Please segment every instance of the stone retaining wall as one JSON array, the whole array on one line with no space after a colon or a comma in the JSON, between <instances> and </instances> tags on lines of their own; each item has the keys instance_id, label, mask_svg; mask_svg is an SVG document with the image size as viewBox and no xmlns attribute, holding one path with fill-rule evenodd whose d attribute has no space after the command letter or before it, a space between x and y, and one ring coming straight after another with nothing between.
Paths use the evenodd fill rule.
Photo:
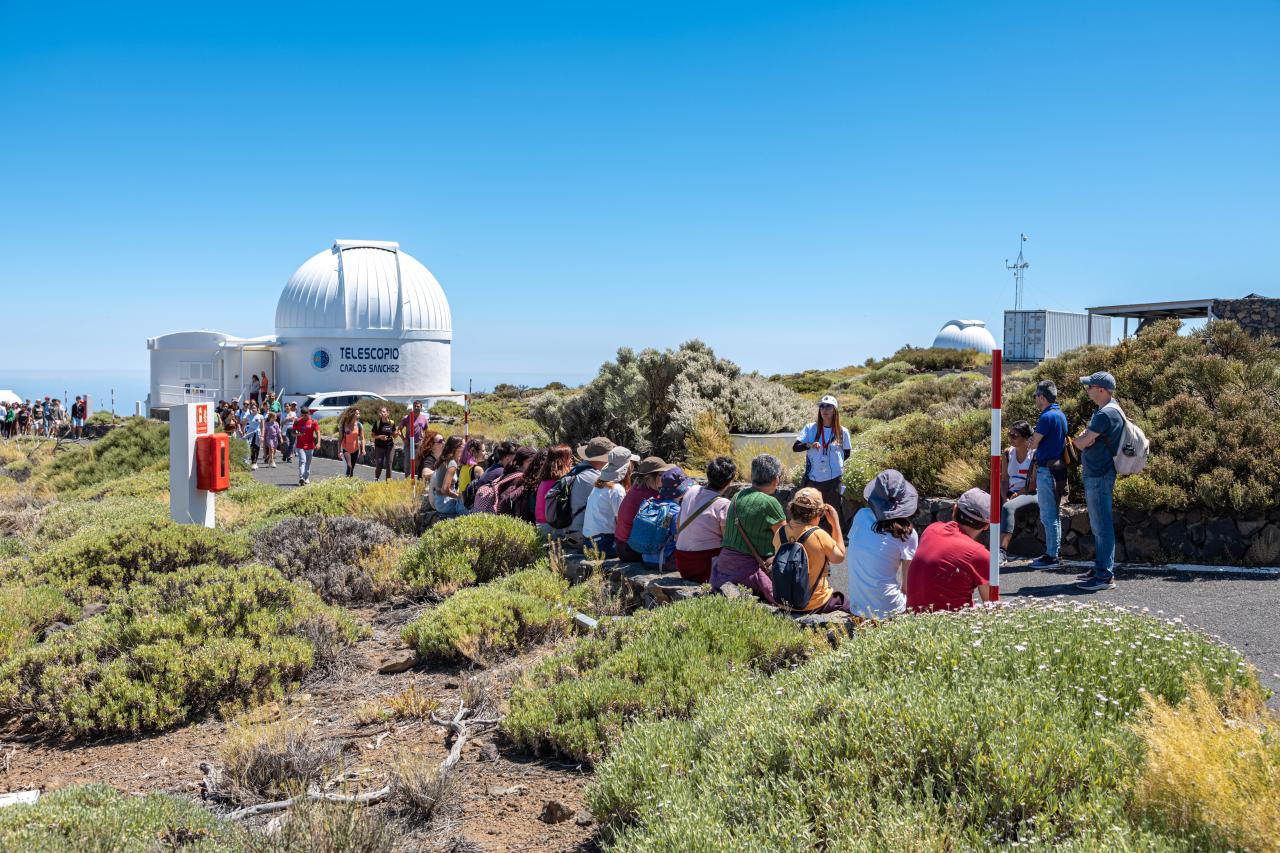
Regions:
<instances>
[{"instance_id":1,"label":"stone retaining wall","mask_svg":"<svg viewBox=\"0 0 1280 853\"><path fill-rule=\"evenodd\" d=\"M1251 296L1240 299L1228 300L1214 300L1211 309L1214 317L1223 320L1230 320L1236 322L1248 333L1255 336L1269 335L1275 337L1280 337L1280 300L1258 296Z\"/></svg>"}]
</instances>

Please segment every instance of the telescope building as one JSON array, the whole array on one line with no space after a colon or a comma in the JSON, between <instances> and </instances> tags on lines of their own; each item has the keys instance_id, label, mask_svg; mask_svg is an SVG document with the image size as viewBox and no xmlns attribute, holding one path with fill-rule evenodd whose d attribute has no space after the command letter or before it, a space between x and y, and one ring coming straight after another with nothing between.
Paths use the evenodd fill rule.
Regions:
<instances>
[{"instance_id":1,"label":"telescope building","mask_svg":"<svg viewBox=\"0 0 1280 853\"><path fill-rule=\"evenodd\" d=\"M459 396L451 387L451 312L442 288L427 268L393 242L339 240L303 263L288 280L277 303L274 335L249 338L208 330L178 332L147 339L151 367L148 406L159 415L171 405L205 400L238 399L250 394L253 375L267 374L272 392L289 397L326 392L368 392L399 401Z\"/></svg>"}]
</instances>

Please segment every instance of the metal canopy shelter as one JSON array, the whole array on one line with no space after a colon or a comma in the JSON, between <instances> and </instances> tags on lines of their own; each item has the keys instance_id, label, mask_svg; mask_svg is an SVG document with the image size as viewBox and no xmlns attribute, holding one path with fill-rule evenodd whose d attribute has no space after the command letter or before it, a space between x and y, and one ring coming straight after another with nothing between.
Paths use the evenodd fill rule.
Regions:
<instances>
[{"instance_id":1,"label":"metal canopy shelter","mask_svg":"<svg viewBox=\"0 0 1280 853\"><path fill-rule=\"evenodd\" d=\"M1155 320L1167 318L1192 319L1204 318L1213 319L1212 309L1213 299L1184 300L1092 307L1087 309L1088 314L1116 318L1122 318L1124 322L1124 338L1129 336L1129 320L1133 318L1139 321L1138 330L1147 323Z\"/></svg>"}]
</instances>

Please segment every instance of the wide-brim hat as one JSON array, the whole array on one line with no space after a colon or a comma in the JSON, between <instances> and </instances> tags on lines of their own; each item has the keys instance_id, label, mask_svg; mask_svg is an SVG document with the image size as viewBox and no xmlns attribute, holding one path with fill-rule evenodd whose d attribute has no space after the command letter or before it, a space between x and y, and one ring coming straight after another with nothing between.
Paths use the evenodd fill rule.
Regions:
<instances>
[{"instance_id":1,"label":"wide-brim hat","mask_svg":"<svg viewBox=\"0 0 1280 853\"><path fill-rule=\"evenodd\" d=\"M676 466L672 465L663 473L659 493L659 500L675 500L682 496L689 488L690 482L681 469Z\"/></svg>"},{"instance_id":2,"label":"wide-brim hat","mask_svg":"<svg viewBox=\"0 0 1280 853\"><path fill-rule=\"evenodd\" d=\"M897 469L886 469L878 474L864 489L864 498L878 521L884 521L914 517L918 506L918 492Z\"/></svg>"},{"instance_id":3,"label":"wide-brim hat","mask_svg":"<svg viewBox=\"0 0 1280 853\"><path fill-rule=\"evenodd\" d=\"M617 482L623 479L628 467L631 463L633 454L627 447L616 446L606 455L606 465L600 471L598 479L603 482Z\"/></svg>"},{"instance_id":4,"label":"wide-brim hat","mask_svg":"<svg viewBox=\"0 0 1280 853\"><path fill-rule=\"evenodd\" d=\"M590 462L606 462L611 451L616 447L615 443L605 437L595 437L588 442L576 448L576 453L579 459Z\"/></svg>"},{"instance_id":5,"label":"wide-brim hat","mask_svg":"<svg viewBox=\"0 0 1280 853\"><path fill-rule=\"evenodd\" d=\"M649 456L638 462L635 472L637 475L646 476L657 473L662 473L671 469L676 466L667 463L659 457L655 456Z\"/></svg>"}]
</instances>

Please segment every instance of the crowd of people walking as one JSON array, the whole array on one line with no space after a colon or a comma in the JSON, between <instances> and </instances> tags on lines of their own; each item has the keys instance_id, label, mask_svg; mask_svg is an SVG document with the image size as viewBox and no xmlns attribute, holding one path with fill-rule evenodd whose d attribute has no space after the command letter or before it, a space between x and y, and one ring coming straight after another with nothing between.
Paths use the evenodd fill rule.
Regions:
<instances>
[{"instance_id":1,"label":"crowd of people walking","mask_svg":"<svg viewBox=\"0 0 1280 853\"><path fill-rule=\"evenodd\" d=\"M27 436L62 437L78 440L84 437L84 429L88 414L88 398L84 395L78 395L70 406L64 406L61 398L46 396L42 398L0 400L0 438L14 438Z\"/></svg>"}]
</instances>

